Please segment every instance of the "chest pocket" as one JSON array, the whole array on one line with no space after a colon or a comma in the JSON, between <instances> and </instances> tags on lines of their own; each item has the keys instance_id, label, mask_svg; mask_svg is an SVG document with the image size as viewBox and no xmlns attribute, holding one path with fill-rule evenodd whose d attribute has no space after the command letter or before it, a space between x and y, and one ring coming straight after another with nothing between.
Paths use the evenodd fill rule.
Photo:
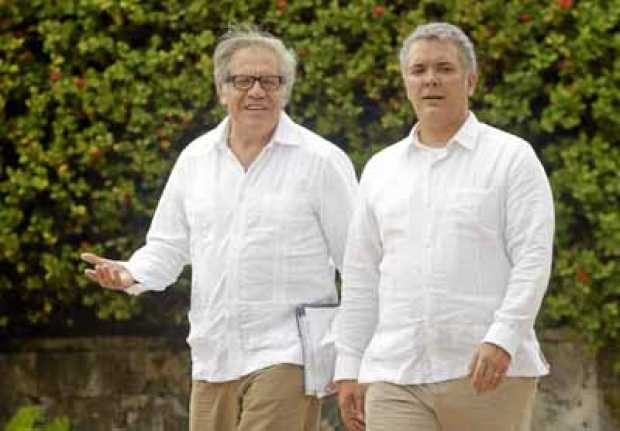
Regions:
<instances>
[{"instance_id":1,"label":"chest pocket","mask_svg":"<svg viewBox=\"0 0 620 431\"><path fill-rule=\"evenodd\" d=\"M248 202L246 207L247 215L247 228L251 230L256 229L260 230L267 228L279 230L302 227L310 221L314 216L307 191L297 188L293 188L292 190L280 192L275 191L261 192L257 192Z\"/></svg>"},{"instance_id":2,"label":"chest pocket","mask_svg":"<svg viewBox=\"0 0 620 431\"><path fill-rule=\"evenodd\" d=\"M203 253L208 246L213 242L214 232L218 218L218 213L223 210L210 202L202 201L191 201L186 204L186 212L190 229L190 246L191 254L195 257Z\"/></svg>"},{"instance_id":3,"label":"chest pocket","mask_svg":"<svg viewBox=\"0 0 620 431\"><path fill-rule=\"evenodd\" d=\"M481 291L481 272L484 270L481 265L481 251L495 245L497 241L498 224L497 195L496 191L492 189L470 188L462 188L449 193L438 216L436 242L435 246L436 254L432 261L433 277L437 279L438 285L455 297L463 296L478 296Z\"/></svg>"},{"instance_id":4,"label":"chest pocket","mask_svg":"<svg viewBox=\"0 0 620 431\"><path fill-rule=\"evenodd\" d=\"M479 238L491 234L496 235L500 228L500 207L497 190L493 188L463 188L455 191L452 197L445 205L442 218L445 222L444 228L455 231L456 234L481 239Z\"/></svg>"}]
</instances>

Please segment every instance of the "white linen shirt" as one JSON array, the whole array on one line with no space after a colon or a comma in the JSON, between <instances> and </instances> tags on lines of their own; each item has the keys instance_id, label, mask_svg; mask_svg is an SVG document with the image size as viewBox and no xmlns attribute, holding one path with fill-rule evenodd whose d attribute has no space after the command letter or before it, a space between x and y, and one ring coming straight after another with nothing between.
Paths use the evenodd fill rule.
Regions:
<instances>
[{"instance_id":1,"label":"white linen shirt","mask_svg":"<svg viewBox=\"0 0 620 431\"><path fill-rule=\"evenodd\" d=\"M191 304L189 313L190 331L187 341L191 349L193 379L216 382L233 380L256 370L278 363L302 364L302 352L296 324L295 306L301 303L337 300L334 266L341 267L347 230L355 199L357 183L353 167L347 155L334 145L294 122L282 111L273 137L246 172L227 145L228 119L224 120L218 127L196 139L182 151L172 171L158 204L144 246L135 252L125 266L140 284L131 287L128 293L137 294L145 290L162 290L175 281L186 264L192 264Z\"/></svg>"},{"instance_id":2,"label":"white linen shirt","mask_svg":"<svg viewBox=\"0 0 620 431\"><path fill-rule=\"evenodd\" d=\"M505 349L512 359L507 376L538 376L548 373L548 366L540 350L533 327L550 275L554 221L552 197L546 174L530 145L522 139L482 123L470 112L467 120L443 150L428 150L418 144L415 127L408 137L376 154L365 167L360 183L359 203L351 221L343 272L343 303L337 320L336 343L338 355L334 380L357 379L361 382L385 381L401 384L433 383L466 376L473 353L481 342L495 343Z\"/></svg>"}]
</instances>

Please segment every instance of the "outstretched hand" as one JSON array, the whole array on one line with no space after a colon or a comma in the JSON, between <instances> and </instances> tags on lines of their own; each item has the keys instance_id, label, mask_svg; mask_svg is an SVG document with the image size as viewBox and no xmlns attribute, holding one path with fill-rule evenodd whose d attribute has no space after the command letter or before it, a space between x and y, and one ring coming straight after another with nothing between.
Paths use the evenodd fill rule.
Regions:
<instances>
[{"instance_id":1,"label":"outstretched hand","mask_svg":"<svg viewBox=\"0 0 620 431\"><path fill-rule=\"evenodd\" d=\"M127 269L120 264L112 260L101 257L91 253L84 253L79 257L84 261L93 265L95 267L85 270L85 275L91 280L97 283L102 287L114 290L124 290L136 283L132 276Z\"/></svg>"}]
</instances>

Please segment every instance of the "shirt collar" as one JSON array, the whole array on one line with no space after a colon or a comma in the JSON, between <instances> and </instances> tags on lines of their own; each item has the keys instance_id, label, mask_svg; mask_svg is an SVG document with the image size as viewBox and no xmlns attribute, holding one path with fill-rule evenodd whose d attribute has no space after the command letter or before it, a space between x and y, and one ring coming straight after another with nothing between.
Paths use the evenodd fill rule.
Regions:
<instances>
[{"instance_id":1,"label":"shirt collar","mask_svg":"<svg viewBox=\"0 0 620 431\"><path fill-rule=\"evenodd\" d=\"M300 141L295 124L286 113L282 110L279 121L273 136L272 141L277 144L288 145L296 146L300 144Z\"/></svg>"},{"instance_id":2,"label":"shirt collar","mask_svg":"<svg viewBox=\"0 0 620 431\"><path fill-rule=\"evenodd\" d=\"M459 144L465 148L469 150L474 150L477 145L479 132L480 132L480 124L475 115L470 111L466 120L464 123L451 140Z\"/></svg>"},{"instance_id":3,"label":"shirt collar","mask_svg":"<svg viewBox=\"0 0 620 431\"><path fill-rule=\"evenodd\" d=\"M228 115L224 120L220 122L216 128L214 133L215 141L215 147L219 149L225 149L227 144L228 139L229 119Z\"/></svg>"},{"instance_id":4,"label":"shirt collar","mask_svg":"<svg viewBox=\"0 0 620 431\"><path fill-rule=\"evenodd\" d=\"M460 145L467 150L471 150L475 149L480 128L480 124L474 113L470 111L464 123L448 142L446 148L450 147L456 144ZM419 123L416 123L409 135L409 141L412 146L417 148L417 146L420 142L418 138L418 132Z\"/></svg>"},{"instance_id":5,"label":"shirt collar","mask_svg":"<svg viewBox=\"0 0 620 431\"><path fill-rule=\"evenodd\" d=\"M288 145L295 146L300 144L298 133L297 135L295 124L285 112L281 111L279 120L273 135L267 145L273 144ZM217 127L215 131L216 142L215 143L216 147L222 149L227 146L229 130L230 118L227 116Z\"/></svg>"}]
</instances>

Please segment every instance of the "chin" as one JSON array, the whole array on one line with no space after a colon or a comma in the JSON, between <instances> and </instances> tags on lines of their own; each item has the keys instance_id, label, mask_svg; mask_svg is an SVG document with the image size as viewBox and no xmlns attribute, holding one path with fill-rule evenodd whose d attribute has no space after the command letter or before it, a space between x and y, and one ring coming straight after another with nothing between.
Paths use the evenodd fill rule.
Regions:
<instances>
[{"instance_id":1,"label":"chin","mask_svg":"<svg viewBox=\"0 0 620 431\"><path fill-rule=\"evenodd\" d=\"M265 113L262 115L254 115L246 116L243 120L244 124L249 127L264 128L272 128L277 122L278 117Z\"/></svg>"},{"instance_id":2,"label":"chin","mask_svg":"<svg viewBox=\"0 0 620 431\"><path fill-rule=\"evenodd\" d=\"M428 108L423 109L418 116L419 119L426 122L433 121L441 120L445 115L444 111L442 109L435 107L437 108L432 108L426 107Z\"/></svg>"}]
</instances>

